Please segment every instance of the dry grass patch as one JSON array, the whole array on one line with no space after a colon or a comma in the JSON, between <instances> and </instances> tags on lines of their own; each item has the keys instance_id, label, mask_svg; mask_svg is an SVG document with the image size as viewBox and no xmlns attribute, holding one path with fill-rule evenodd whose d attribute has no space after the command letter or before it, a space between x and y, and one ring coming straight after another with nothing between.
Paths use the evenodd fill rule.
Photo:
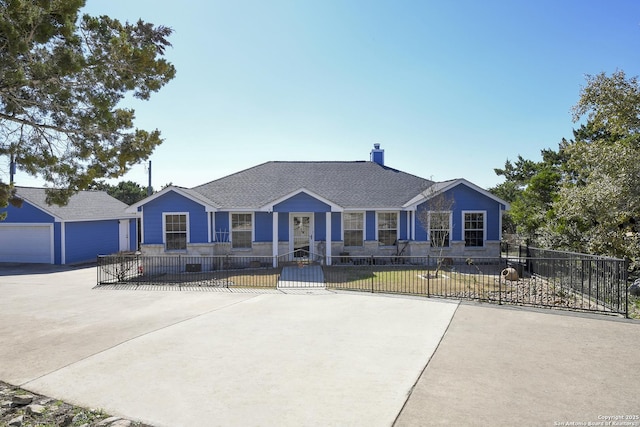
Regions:
<instances>
[{"instance_id":1,"label":"dry grass patch","mask_svg":"<svg viewBox=\"0 0 640 427\"><path fill-rule=\"evenodd\" d=\"M149 275L140 275L125 282L140 285L144 284L211 287L232 287L255 288L275 288L280 274L280 269L239 269L235 270L225 270L198 272L164 273Z\"/></svg>"},{"instance_id":2,"label":"dry grass patch","mask_svg":"<svg viewBox=\"0 0 640 427\"><path fill-rule=\"evenodd\" d=\"M339 289L361 290L375 292L402 293L441 296L455 296L469 298L480 298L490 292L499 290L499 274L467 273L451 270L440 270L436 276L435 268L419 268L415 266L400 266L396 267L382 266L366 266L357 268L337 266L325 267L325 279L327 287Z\"/></svg>"}]
</instances>

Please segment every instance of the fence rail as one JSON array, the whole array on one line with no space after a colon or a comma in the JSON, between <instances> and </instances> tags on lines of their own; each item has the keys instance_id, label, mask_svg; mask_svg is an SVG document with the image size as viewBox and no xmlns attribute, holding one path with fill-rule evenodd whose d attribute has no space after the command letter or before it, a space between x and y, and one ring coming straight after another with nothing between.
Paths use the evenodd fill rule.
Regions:
<instances>
[{"instance_id":1,"label":"fence rail","mask_svg":"<svg viewBox=\"0 0 640 427\"><path fill-rule=\"evenodd\" d=\"M113 285L162 285L178 287L263 288L278 288L284 268L321 268L323 285L329 289L419 295L434 297L487 301L502 304L526 305L623 314L628 315L627 266L625 260L537 250L533 248L509 248L499 257L483 258L424 256L334 256L329 259L311 254L297 259L290 254L278 257L204 256L151 256L122 254L98 257L98 286ZM317 276L313 276L314 283L308 286L317 287ZM310 277L303 274L295 277Z\"/></svg>"}]
</instances>

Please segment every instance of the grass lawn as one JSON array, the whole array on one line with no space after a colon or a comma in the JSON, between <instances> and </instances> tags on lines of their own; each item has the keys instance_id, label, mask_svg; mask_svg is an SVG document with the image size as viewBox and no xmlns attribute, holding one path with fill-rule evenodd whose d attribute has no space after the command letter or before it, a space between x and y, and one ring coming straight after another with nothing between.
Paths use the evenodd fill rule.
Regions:
<instances>
[{"instance_id":1,"label":"grass lawn","mask_svg":"<svg viewBox=\"0 0 640 427\"><path fill-rule=\"evenodd\" d=\"M111 282L114 283L145 284L192 286L207 286L230 287L255 288L275 288L280 274L280 269L264 269L246 269L194 272L164 273L141 275L119 282Z\"/></svg>"},{"instance_id":2,"label":"grass lawn","mask_svg":"<svg viewBox=\"0 0 640 427\"><path fill-rule=\"evenodd\" d=\"M403 267L375 266L366 266L356 269L350 267L333 266L325 268L325 279L328 288L359 290L378 292L401 293L448 296L453 295L474 298L487 298L490 292L499 291L499 274L485 274L481 271L465 273L449 269L445 270L440 270L436 276L434 268L429 269L412 266Z\"/></svg>"}]
</instances>

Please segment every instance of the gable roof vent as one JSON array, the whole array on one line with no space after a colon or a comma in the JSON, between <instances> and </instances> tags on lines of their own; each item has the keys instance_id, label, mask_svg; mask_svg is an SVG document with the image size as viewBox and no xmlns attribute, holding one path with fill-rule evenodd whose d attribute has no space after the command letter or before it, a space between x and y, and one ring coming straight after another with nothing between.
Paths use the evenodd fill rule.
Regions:
<instances>
[{"instance_id":1,"label":"gable roof vent","mask_svg":"<svg viewBox=\"0 0 640 427\"><path fill-rule=\"evenodd\" d=\"M379 143L375 143L373 149L370 154L370 160L382 166L384 166L384 150L380 149L380 145Z\"/></svg>"}]
</instances>

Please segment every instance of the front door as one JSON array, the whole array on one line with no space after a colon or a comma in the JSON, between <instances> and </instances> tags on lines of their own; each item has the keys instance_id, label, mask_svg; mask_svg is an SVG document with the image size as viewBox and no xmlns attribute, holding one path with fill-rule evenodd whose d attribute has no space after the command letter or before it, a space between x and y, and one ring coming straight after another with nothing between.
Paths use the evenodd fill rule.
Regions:
<instances>
[{"instance_id":1,"label":"front door","mask_svg":"<svg viewBox=\"0 0 640 427\"><path fill-rule=\"evenodd\" d=\"M130 251L129 228L129 220L119 220L119 251Z\"/></svg>"},{"instance_id":2,"label":"front door","mask_svg":"<svg viewBox=\"0 0 640 427\"><path fill-rule=\"evenodd\" d=\"M308 258L311 251L313 239L312 231L313 229L313 223L311 214L292 214L291 219L291 240L293 256L294 259Z\"/></svg>"}]
</instances>

